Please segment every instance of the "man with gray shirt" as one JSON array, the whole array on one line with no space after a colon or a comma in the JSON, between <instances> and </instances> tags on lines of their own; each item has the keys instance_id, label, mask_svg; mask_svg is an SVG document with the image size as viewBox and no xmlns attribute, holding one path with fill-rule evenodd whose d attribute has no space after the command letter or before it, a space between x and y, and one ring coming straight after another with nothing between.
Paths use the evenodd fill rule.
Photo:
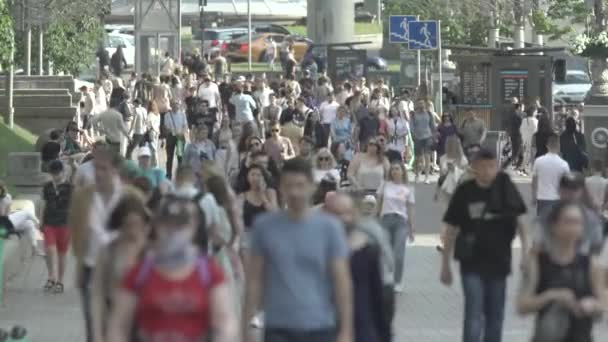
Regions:
<instances>
[{"instance_id":1,"label":"man with gray shirt","mask_svg":"<svg viewBox=\"0 0 608 342\"><path fill-rule=\"evenodd\" d=\"M259 308L265 312L265 329L263 341L268 342L353 342L353 330L352 288L349 261L349 253L344 229L338 220L326 214L312 211L309 204L315 190L311 162L298 158L285 161L280 181L280 188L288 209L284 211L263 214L255 220L252 230L252 245L248 266L248 277L242 323L243 341L250 342L258 340L249 329L249 323Z\"/></svg>"},{"instance_id":2,"label":"man with gray shirt","mask_svg":"<svg viewBox=\"0 0 608 342\"><path fill-rule=\"evenodd\" d=\"M425 101L420 100L416 102L414 109L414 113L411 118L411 131L414 144L414 149L416 162L415 171L415 181L418 181L420 170L422 165L425 176L425 183L430 185L429 178L428 180L431 168L431 159L433 152L433 147L435 138L436 128L435 122L433 116L426 108Z\"/></svg>"},{"instance_id":3,"label":"man with gray shirt","mask_svg":"<svg viewBox=\"0 0 608 342\"><path fill-rule=\"evenodd\" d=\"M482 119L477 118L475 111L469 110L466 114L465 120L461 124L459 132L461 136L462 140L462 144L465 150L470 146L478 144L481 145L485 138L487 130L486 129L485 124Z\"/></svg>"}]
</instances>

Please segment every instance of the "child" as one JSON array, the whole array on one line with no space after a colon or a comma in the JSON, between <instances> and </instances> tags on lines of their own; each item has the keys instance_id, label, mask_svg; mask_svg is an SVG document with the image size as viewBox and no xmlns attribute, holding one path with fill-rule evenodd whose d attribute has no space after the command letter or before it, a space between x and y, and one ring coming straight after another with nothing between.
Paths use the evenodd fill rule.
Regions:
<instances>
[{"instance_id":1,"label":"child","mask_svg":"<svg viewBox=\"0 0 608 342\"><path fill-rule=\"evenodd\" d=\"M71 184L66 181L63 162L56 160L50 163L49 170L52 180L46 183L43 187L42 197L44 201L43 220L42 229L44 237L46 252L46 261L48 273L48 279L44 287L45 291L58 294L64 291L63 281L66 265L66 254L69 248L69 242L70 238L67 226L67 218L70 199L73 189Z\"/></svg>"}]
</instances>

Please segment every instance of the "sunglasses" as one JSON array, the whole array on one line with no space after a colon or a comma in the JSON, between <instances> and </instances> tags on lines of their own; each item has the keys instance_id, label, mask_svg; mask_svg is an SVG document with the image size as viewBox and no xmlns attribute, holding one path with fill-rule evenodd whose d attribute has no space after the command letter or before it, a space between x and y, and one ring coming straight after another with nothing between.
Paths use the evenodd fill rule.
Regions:
<instances>
[{"instance_id":1,"label":"sunglasses","mask_svg":"<svg viewBox=\"0 0 608 342\"><path fill-rule=\"evenodd\" d=\"M252 143L248 146L251 148L260 146L260 143L258 142L254 143Z\"/></svg>"},{"instance_id":2,"label":"sunglasses","mask_svg":"<svg viewBox=\"0 0 608 342\"><path fill-rule=\"evenodd\" d=\"M330 157L319 157L318 160L321 161L329 161L331 160Z\"/></svg>"},{"instance_id":3,"label":"sunglasses","mask_svg":"<svg viewBox=\"0 0 608 342\"><path fill-rule=\"evenodd\" d=\"M280 130L278 129L272 129L272 132L280 132Z\"/></svg>"}]
</instances>

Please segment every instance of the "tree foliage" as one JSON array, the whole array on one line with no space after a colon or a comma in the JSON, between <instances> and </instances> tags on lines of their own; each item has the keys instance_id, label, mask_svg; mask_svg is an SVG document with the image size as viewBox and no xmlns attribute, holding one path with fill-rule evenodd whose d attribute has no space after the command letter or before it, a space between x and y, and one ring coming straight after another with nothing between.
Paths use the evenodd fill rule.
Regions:
<instances>
[{"instance_id":1,"label":"tree foliage","mask_svg":"<svg viewBox=\"0 0 608 342\"><path fill-rule=\"evenodd\" d=\"M28 9L34 22L34 34L38 32L38 25L35 24L38 19L42 21L44 34L43 51L45 60L52 62L55 71L76 75L82 70L90 65L103 34L103 28L101 22L102 15L107 14L107 1L103 0L47 0L34 2L30 1ZM16 60L25 62L25 43L26 35L22 32L17 32L17 43ZM32 51L38 51L38 40L34 38L32 42ZM39 17L42 12L44 17Z\"/></svg>"},{"instance_id":2,"label":"tree foliage","mask_svg":"<svg viewBox=\"0 0 608 342\"><path fill-rule=\"evenodd\" d=\"M548 35L550 39L557 39L571 32L573 24L584 23L589 13L585 5L585 0L440 0L384 0L385 15L419 15L421 19L442 20L442 37L451 44L478 45L486 45L488 30L496 25L500 30L501 36L511 37L513 33L513 24L518 19L528 20L537 33ZM539 3L545 4L540 9Z\"/></svg>"},{"instance_id":3,"label":"tree foliage","mask_svg":"<svg viewBox=\"0 0 608 342\"><path fill-rule=\"evenodd\" d=\"M486 44L488 30L497 22L500 29L505 33L509 33L509 27L513 17L511 13L514 0L410 0L406 1L394 0L386 0L384 4L385 15L398 15L402 14L417 15L423 20L442 20L442 38L451 44L480 46ZM491 12L501 19L494 22Z\"/></svg>"},{"instance_id":4,"label":"tree foliage","mask_svg":"<svg viewBox=\"0 0 608 342\"><path fill-rule=\"evenodd\" d=\"M76 75L90 64L93 55L98 46L98 42L101 37L102 27L98 18L90 17L84 17L76 20L62 21L52 21L44 35L45 39L45 55L53 62L54 70L64 72L70 74Z\"/></svg>"},{"instance_id":5,"label":"tree foliage","mask_svg":"<svg viewBox=\"0 0 608 342\"><path fill-rule=\"evenodd\" d=\"M14 48L14 35L13 24L11 14L6 4L5 0L0 0L0 67L5 68L12 63L11 57L12 51Z\"/></svg>"}]
</instances>

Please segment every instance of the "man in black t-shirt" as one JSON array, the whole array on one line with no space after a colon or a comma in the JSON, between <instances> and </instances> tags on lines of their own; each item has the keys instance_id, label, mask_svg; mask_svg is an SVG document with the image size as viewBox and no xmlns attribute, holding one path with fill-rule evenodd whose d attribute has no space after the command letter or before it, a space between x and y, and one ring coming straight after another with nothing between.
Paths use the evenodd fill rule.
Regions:
<instances>
[{"instance_id":1,"label":"man in black t-shirt","mask_svg":"<svg viewBox=\"0 0 608 342\"><path fill-rule=\"evenodd\" d=\"M448 286L452 284L451 261L452 251L459 262L464 296L465 314L463 332L463 342L501 341L506 295L506 279L511 271L511 245L517 231L521 241L523 252L528 250L525 229L522 218L526 211L526 206L519 192L507 174L500 172L496 157L491 151L482 149L473 157L472 166L475 174L474 179L463 182L456 190L450 201L444 220L447 228L441 273L441 282Z\"/></svg>"}]
</instances>

